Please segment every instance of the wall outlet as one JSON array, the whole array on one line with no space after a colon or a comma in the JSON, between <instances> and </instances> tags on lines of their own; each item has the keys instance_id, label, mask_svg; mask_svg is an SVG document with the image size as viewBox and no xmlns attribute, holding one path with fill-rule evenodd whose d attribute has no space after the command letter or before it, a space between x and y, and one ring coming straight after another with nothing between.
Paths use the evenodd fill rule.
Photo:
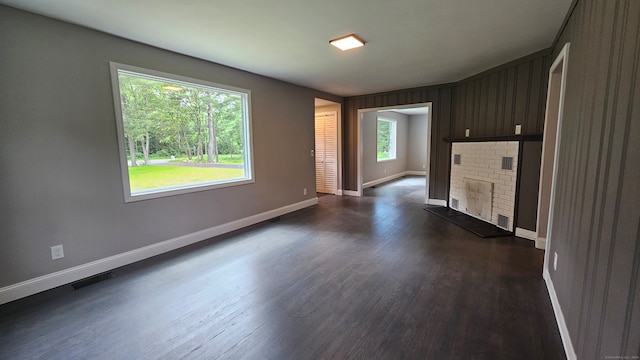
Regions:
<instances>
[{"instance_id":1,"label":"wall outlet","mask_svg":"<svg viewBox=\"0 0 640 360\"><path fill-rule=\"evenodd\" d=\"M305 195L306 197L307 193L307 188L303 188L303 195Z\"/></svg>"},{"instance_id":2,"label":"wall outlet","mask_svg":"<svg viewBox=\"0 0 640 360\"><path fill-rule=\"evenodd\" d=\"M465 132L465 137L469 137L470 135L470 129L466 129Z\"/></svg>"},{"instance_id":3,"label":"wall outlet","mask_svg":"<svg viewBox=\"0 0 640 360\"><path fill-rule=\"evenodd\" d=\"M315 153L314 149L311 149L310 152L310 156L313 157L314 157Z\"/></svg>"},{"instance_id":4,"label":"wall outlet","mask_svg":"<svg viewBox=\"0 0 640 360\"><path fill-rule=\"evenodd\" d=\"M54 260L59 259L64 257L64 253L63 246L62 244L60 245L52 246L51 249L51 254L52 260Z\"/></svg>"},{"instance_id":5,"label":"wall outlet","mask_svg":"<svg viewBox=\"0 0 640 360\"><path fill-rule=\"evenodd\" d=\"M422 164L422 168L425 169L426 169L426 164Z\"/></svg>"},{"instance_id":6,"label":"wall outlet","mask_svg":"<svg viewBox=\"0 0 640 360\"><path fill-rule=\"evenodd\" d=\"M521 125L519 124L515 126L515 133L516 135L520 135L521 133Z\"/></svg>"},{"instance_id":7,"label":"wall outlet","mask_svg":"<svg viewBox=\"0 0 640 360\"><path fill-rule=\"evenodd\" d=\"M387 170L386 167L384 170L384 174L387 174Z\"/></svg>"},{"instance_id":8,"label":"wall outlet","mask_svg":"<svg viewBox=\"0 0 640 360\"><path fill-rule=\"evenodd\" d=\"M558 256L557 252L554 252L554 261L553 265L554 271L557 270L557 266Z\"/></svg>"}]
</instances>

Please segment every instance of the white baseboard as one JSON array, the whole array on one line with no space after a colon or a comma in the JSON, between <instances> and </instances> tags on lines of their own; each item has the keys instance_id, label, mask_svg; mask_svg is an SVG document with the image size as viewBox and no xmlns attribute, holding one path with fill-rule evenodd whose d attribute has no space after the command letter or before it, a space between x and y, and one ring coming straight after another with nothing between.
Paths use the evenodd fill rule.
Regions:
<instances>
[{"instance_id":1,"label":"white baseboard","mask_svg":"<svg viewBox=\"0 0 640 360\"><path fill-rule=\"evenodd\" d=\"M361 195L358 194L358 191L344 190L343 189L343 194L346 196L353 196L357 197Z\"/></svg>"},{"instance_id":2,"label":"white baseboard","mask_svg":"<svg viewBox=\"0 0 640 360\"><path fill-rule=\"evenodd\" d=\"M395 174L371 181L364 183L363 184L363 189L378 185L387 182L409 175L422 176L426 176L426 172L420 171L404 171L399 173Z\"/></svg>"},{"instance_id":3,"label":"white baseboard","mask_svg":"<svg viewBox=\"0 0 640 360\"><path fill-rule=\"evenodd\" d=\"M537 233L534 231L529 230L517 227L516 226L515 235L515 236L523 238L534 241L537 239Z\"/></svg>"},{"instance_id":4,"label":"white baseboard","mask_svg":"<svg viewBox=\"0 0 640 360\"><path fill-rule=\"evenodd\" d=\"M446 206L447 206L447 202L446 200L436 199L428 199L427 202L428 205Z\"/></svg>"},{"instance_id":5,"label":"white baseboard","mask_svg":"<svg viewBox=\"0 0 640 360\"><path fill-rule=\"evenodd\" d=\"M47 290L73 282L123 266L189 245L226 233L299 210L317 204L319 199L315 197L310 199L220 225L175 238L98 260L28 280L15 284L0 288L0 305Z\"/></svg>"},{"instance_id":6,"label":"white baseboard","mask_svg":"<svg viewBox=\"0 0 640 360\"><path fill-rule=\"evenodd\" d=\"M335 195L340 196L344 195L343 194L343 190L336 190L336 191Z\"/></svg>"},{"instance_id":7,"label":"white baseboard","mask_svg":"<svg viewBox=\"0 0 640 360\"><path fill-rule=\"evenodd\" d=\"M387 176L386 177L363 183L362 187L363 189L378 185L387 182L400 178L406 175L406 172L401 172L399 173Z\"/></svg>"},{"instance_id":8,"label":"white baseboard","mask_svg":"<svg viewBox=\"0 0 640 360\"><path fill-rule=\"evenodd\" d=\"M547 268L545 268L543 272L543 277L546 283L548 291L552 304L554 312L559 329L565 352L566 356L568 360L576 360L577 358L570 336L568 329L566 325L565 319L558 300L557 295L555 291L554 285Z\"/></svg>"},{"instance_id":9,"label":"white baseboard","mask_svg":"<svg viewBox=\"0 0 640 360\"><path fill-rule=\"evenodd\" d=\"M536 248L541 249L546 249L546 237L539 237L535 239L535 244Z\"/></svg>"}]
</instances>

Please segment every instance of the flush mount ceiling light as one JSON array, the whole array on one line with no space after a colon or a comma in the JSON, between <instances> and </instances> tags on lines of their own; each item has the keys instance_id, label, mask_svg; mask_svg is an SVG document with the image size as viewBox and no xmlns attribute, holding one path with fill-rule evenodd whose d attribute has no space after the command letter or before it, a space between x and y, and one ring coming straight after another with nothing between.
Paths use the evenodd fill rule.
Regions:
<instances>
[{"instance_id":1,"label":"flush mount ceiling light","mask_svg":"<svg viewBox=\"0 0 640 360\"><path fill-rule=\"evenodd\" d=\"M330 44L338 48L343 51L349 50L355 48L364 46L365 42L354 34L353 34L340 37L330 41Z\"/></svg>"}]
</instances>

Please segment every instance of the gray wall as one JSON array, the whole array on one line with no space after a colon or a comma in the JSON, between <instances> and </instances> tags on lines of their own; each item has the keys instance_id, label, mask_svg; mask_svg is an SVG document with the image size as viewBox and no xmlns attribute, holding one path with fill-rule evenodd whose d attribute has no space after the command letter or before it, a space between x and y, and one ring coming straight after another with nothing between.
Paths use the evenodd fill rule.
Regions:
<instances>
[{"instance_id":1,"label":"gray wall","mask_svg":"<svg viewBox=\"0 0 640 360\"><path fill-rule=\"evenodd\" d=\"M341 98L155 48L47 18L0 6L0 120L2 124L0 134L0 233L0 288L23 281L291 204L311 198L302 195L302 188L315 189L314 159L308 153L314 146L314 97L320 97L341 103ZM124 204L109 67L109 60L248 89L252 91L253 151L255 159L255 184L239 186ZM64 244L65 255L63 259L52 261L49 247Z\"/></svg>"},{"instance_id":2,"label":"gray wall","mask_svg":"<svg viewBox=\"0 0 640 360\"><path fill-rule=\"evenodd\" d=\"M365 183L383 178L406 171L407 169L407 153L408 133L409 127L408 120L408 116L393 112L365 112L363 115L362 126L363 156L363 182ZM397 121L397 128L396 159L382 162L377 162L377 117L395 120Z\"/></svg>"},{"instance_id":3,"label":"gray wall","mask_svg":"<svg viewBox=\"0 0 640 360\"><path fill-rule=\"evenodd\" d=\"M553 59L565 44L570 42L566 96L562 126L556 203L550 236L550 254L558 253L557 271L553 271L552 260L549 269L577 356L581 359L602 359L608 356L640 356L640 288L638 283L640 266L640 147L640 32L640 0L579 0L553 50Z\"/></svg>"},{"instance_id":4,"label":"gray wall","mask_svg":"<svg viewBox=\"0 0 640 360\"><path fill-rule=\"evenodd\" d=\"M426 136L428 116L426 115L412 115L408 117L409 129L407 148L408 153L406 170L411 171L418 171L422 172L426 171L426 162L427 140Z\"/></svg>"}]
</instances>

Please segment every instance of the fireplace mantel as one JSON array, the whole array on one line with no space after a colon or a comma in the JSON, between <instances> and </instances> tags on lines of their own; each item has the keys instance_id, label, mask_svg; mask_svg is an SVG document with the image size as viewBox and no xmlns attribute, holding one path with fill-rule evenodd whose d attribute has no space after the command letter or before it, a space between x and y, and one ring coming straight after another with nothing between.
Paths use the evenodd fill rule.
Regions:
<instances>
[{"instance_id":1,"label":"fireplace mantel","mask_svg":"<svg viewBox=\"0 0 640 360\"><path fill-rule=\"evenodd\" d=\"M533 135L520 135L498 136L476 137L452 138L443 138L444 141L448 143L461 142L477 142L500 141L542 141L544 135L540 134Z\"/></svg>"}]
</instances>

